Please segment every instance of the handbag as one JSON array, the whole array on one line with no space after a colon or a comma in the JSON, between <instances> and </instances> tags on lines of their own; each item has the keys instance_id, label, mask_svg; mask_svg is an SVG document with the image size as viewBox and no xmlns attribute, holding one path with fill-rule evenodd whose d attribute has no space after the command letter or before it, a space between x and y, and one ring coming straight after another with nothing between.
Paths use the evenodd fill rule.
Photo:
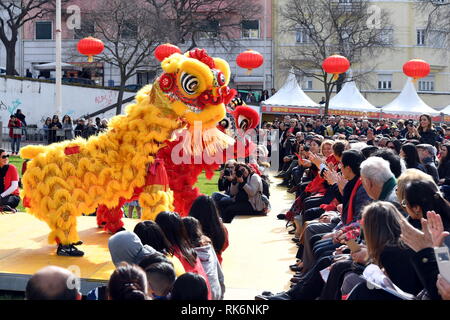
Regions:
<instances>
[{"instance_id":1,"label":"handbag","mask_svg":"<svg viewBox=\"0 0 450 320\"><path fill-rule=\"evenodd\" d=\"M255 201L255 206L256 211L259 211L263 213L264 214L268 214L266 213L270 212L271 208L270 202L266 195L265 196L262 192L262 181L260 184L260 187L256 196Z\"/></svg>"}]
</instances>

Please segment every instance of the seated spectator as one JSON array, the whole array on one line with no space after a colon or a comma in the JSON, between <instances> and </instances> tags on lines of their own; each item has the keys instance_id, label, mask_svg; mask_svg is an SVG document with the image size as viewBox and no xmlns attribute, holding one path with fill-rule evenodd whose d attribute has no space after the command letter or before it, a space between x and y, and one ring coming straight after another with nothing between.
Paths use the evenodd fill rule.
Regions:
<instances>
[{"instance_id":1,"label":"seated spectator","mask_svg":"<svg viewBox=\"0 0 450 320\"><path fill-rule=\"evenodd\" d=\"M420 116L419 121L419 127L417 131L420 136L419 140L421 144L428 144L432 146L436 146L437 136L436 130L433 127L432 119L430 115L424 114Z\"/></svg>"},{"instance_id":2,"label":"seated spectator","mask_svg":"<svg viewBox=\"0 0 450 320\"><path fill-rule=\"evenodd\" d=\"M390 203L381 201L374 203L366 207L362 216L364 223L362 227L366 244L366 255L362 254L353 254L353 260L359 264L366 265L371 259L372 263L384 269L386 276L397 286L405 292L416 295L424 288L411 263L411 260L414 254L413 250L406 248L400 243L401 225L403 218L399 211ZM369 289L365 281L360 278L362 283L358 284L349 294L348 300L396 300L397 298L383 290Z\"/></svg>"},{"instance_id":3,"label":"seated spectator","mask_svg":"<svg viewBox=\"0 0 450 320\"><path fill-rule=\"evenodd\" d=\"M217 207L211 196L200 195L193 203L190 210L189 215L195 218L200 222L203 234L210 238L212 242L220 264L222 262L222 254L228 247L228 232L219 215Z\"/></svg>"},{"instance_id":4,"label":"seated spectator","mask_svg":"<svg viewBox=\"0 0 450 320\"><path fill-rule=\"evenodd\" d=\"M445 200L439 190L437 185L433 182L425 180L412 180L405 185L404 194L405 198L402 202L402 205L411 218L419 220L426 217L426 212L433 211L441 216L443 224L445 230L450 230L450 206L449 202Z\"/></svg>"},{"instance_id":5,"label":"seated spectator","mask_svg":"<svg viewBox=\"0 0 450 320\"><path fill-rule=\"evenodd\" d=\"M14 165L9 163L9 156L4 149L0 149L0 181L3 181L0 185L0 210L6 212L16 212L15 208L19 205L20 201L19 192L19 174L17 169Z\"/></svg>"},{"instance_id":6,"label":"seated spectator","mask_svg":"<svg viewBox=\"0 0 450 320\"><path fill-rule=\"evenodd\" d=\"M212 300L223 300L223 298L225 291L224 277L223 272L214 250L211 245L211 240L202 233L200 223L196 218L188 216L182 219L192 246L193 246L200 260L208 278L209 283L211 287L212 295Z\"/></svg>"},{"instance_id":7,"label":"seated spectator","mask_svg":"<svg viewBox=\"0 0 450 320\"><path fill-rule=\"evenodd\" d=\"M185 270L181 262L174 254L175 249L168 240L160 227L156 222L149 220L145 221L142 221L137 224L134 229L134 233L139 237L143 245L149 246L165 256L174 266L176 276L180 276L180 275L185 273Z\"/></svg>"},{"instance_id":8,"label":"seated spectator","mask_svg":"<svg viewBox=\"0 0 450 320\"><path fill-rule=\"evenodd\" d=\"M142 262L140 265L145 272L147 277L148 285L148 295L155 300L169 300L169 295L173 288L174 283L176 279L175 271L170 263L164 262L159 262L144 266L143 266Z\"/></svg>"},{"instance_id":9,"label":"seated spectator","mask_svg":"<svg viewBox=\"0 0 450 320\"><path fill-rule=\"evenodd\" d=\"M401 142L397 139L390 139L392 140L388 141L386 147L392 150L398 155L400 154L401 146L402 146Z\"/></svg>"},{"instance_id":10,"label":"seated spectator","mask_svg":"<svg viewBox=\"0 0 450 320\"><path fill-rule=\"evenodd\" d=\"M171 295L171 300L208 300L208 290L206 282L204 278L200 275L193 273L186 273L175 280L173 288Z\"/></svg>"},{"instance_id":11,"label":"seated spectator","mask_svg":"<svg viewBox=\"0 0 450 320\"><path fill-rule=\"evenodd\" d=\"M377 157L379 157L389 162L391 172L394 174L395 178L398 178L406 168L400 157L395 152L390 149L384 148L382 148L372 153L372 156Z\"/></svg>"},{"instance_id":12,"label":"seated spectator","mask_svg":"<svg viewBox=\"0 0 450 320\"><path fill-rule=\"evenodd\" d=\"M154 253L156 250L151 247L147 245L143 245L140 239L135 233L127 231L120 231L109 238L108 245L111 256L113 262L116 267L122 262L126 262L132 264L138 264L142 258L149 254Z\"/></svg>"},{"instance_id":13,"label":"seated spectator","mask_svg":"<svg viewBox=\"0 0 450 320\"><path fill-rule=\"evenodd\" d=\"M209 299L211 296L211 291L207 276L199 258L196 252L190 243L187 233L180 216L173 212L160 212L156 219L156 223L160 226L174 250L174 254L181 262L186 272L199 273L207 282L209 294Z\"/></svg>"},{"instance_id":14,"label":"seated spectator","mask_svg":"<svg viewBox=\"0 0 450 320\"><path fill-rule=\"evenodd\" d=\"M147 286L147 278L145 273L139 266L130 264L125 262L118 265L116 269L111 276L108 283L108 290L109 300L149 300L147 294L148 289Z\"/></svg>"},{"instance_id":15,"label":"seated spectator","mask_svg":"<svg viewBox=\"0 0 450 320\"><path fill-rule=\"evenodd\" d=\"M442 190L446 199L450 201L450 143L446 143L441 146L440 158L439 163L438 170L439 178L439 185L441 185Z\"/></svg>"},{"instance_id":16,"label":"seated spectator","mask_svg":"<svg viewBox=\"0 0 450 320\"><path fill-rule=\"evenodd\" d=\"M395 191L396 183L395 177L390 168L389 162L379 157L373 156L361 163L361 179L365 190L371 199L376 200L380 200L392 202L397 202Z\"/></svg>"},{"instance_id":17,"label":"seated spectator","mask_svg":"<svg viewBox=\"0 0 450 320\"><path fill-rule=\"evenodd\" d=\"M402 144L401 150L399 154L400 156L404 161L407 169L417 169L426 172L425 166L421 164L420 161L419 155L417 149L415 145L411 143L407 143L403 145Z\"/></svg>"},{"instance_id":18,"label":"seated spectator","mask_svg":"<svg viewBox=\"0 0 450 320\"><path fill-rule=\"evenodd\" d=\"M75 137L81 137L85 138L87 137L86 132L85 120L81 118L82 119L79 119L77 124L74 130L74 133Z\"/></svg>"},{"instance_id":19,"label":"seated spectator","mask_svg":"<svg viewBox=\"0 0 450 320\"><path fill-rule=\"evenodd\" d=\"M416 146L416 147L418 151L420 161L424 166L426 170L426 173L432 176L435 182L438 183L439 181L439 176L435 161L436 153L436 149L434 146L427 144L420 144Z\"/></svg>"},{"instance_id":20,"label":"seated spectator","mask_svg":"<svg viewBox=\"0 0 450 320\"><path fill-rule=\"evenodd\" d=\"M68 270L57 266L46 266L37 272L28 280L25 292L25 300L81 300L82 296L77 287L69 287L67 283L73 283L74 274Z\"/></svg>"}]
</instances>

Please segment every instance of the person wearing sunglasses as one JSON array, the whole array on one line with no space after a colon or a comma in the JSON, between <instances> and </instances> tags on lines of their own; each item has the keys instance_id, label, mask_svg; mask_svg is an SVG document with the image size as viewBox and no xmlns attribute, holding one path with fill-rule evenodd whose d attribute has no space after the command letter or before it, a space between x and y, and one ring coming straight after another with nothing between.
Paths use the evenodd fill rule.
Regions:
<instances>
[{"instance_id":1,"label":"person wearing sunglasses","mask_svg":"<svg viewBox=\"0 0 450 320\"><path fill-rule=\"evenodd\" d=\"M9 153L8 155L4 149L0 149L0 210L4 212L16 212L15 208L17 207L20 201L19 192L19 176L17 168L13 164L9 164Z\"/></svg>"}]
</instances>

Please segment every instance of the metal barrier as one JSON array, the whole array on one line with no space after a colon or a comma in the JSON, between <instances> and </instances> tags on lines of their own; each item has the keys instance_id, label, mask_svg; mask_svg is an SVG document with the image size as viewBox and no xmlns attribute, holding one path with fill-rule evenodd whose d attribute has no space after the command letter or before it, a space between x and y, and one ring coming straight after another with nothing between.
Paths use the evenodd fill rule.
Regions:
<instances>
[{"instance_id":1,"label":"metal barrier","mask_svg":"<svg viewBox=\"0 0 450 320\"><path fill-rule=\"evenodd\" d=\"M21 135L20 143L20 147L28 145L35 145L40 144L47 145L56 142L72 139L79 136L86 138L99 133L99 130L82 130L56 129L48 129L32 127L24 127L20 128L13 128L12 135ZM12 152L12 139L10 136L10 128L2 126L1 135L0 133L1 148L8 152Z\"/></svg>"}]
</instances>

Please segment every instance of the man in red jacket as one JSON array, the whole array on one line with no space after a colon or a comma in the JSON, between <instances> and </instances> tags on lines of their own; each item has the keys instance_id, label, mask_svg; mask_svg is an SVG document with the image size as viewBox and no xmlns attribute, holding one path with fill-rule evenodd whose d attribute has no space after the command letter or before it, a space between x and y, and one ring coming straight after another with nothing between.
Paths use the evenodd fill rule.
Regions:
<instances>
[{"instance_id":1,"label":"man in red jacket","mask_svg":"<svg viewBox=\"0 0 450 320\"><path fill-rule=\"evenodd\" d=\"M19 176L17 168L13 165L9 163L9 153L8 155L4 149L0 149L0 210L3 211L16 212L15 208L17 207L20 201L19 192Z\"/></svg>"}]
</instances>

